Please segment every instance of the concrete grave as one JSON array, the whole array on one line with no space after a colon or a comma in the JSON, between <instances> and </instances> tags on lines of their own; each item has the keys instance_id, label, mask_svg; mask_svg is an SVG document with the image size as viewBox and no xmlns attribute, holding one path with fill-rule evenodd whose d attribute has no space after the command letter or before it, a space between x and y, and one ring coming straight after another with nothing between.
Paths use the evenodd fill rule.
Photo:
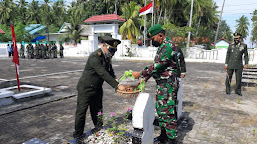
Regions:
<instances>
[{"instance_id":1,"label":"concrete grave","mask_svg":"<svg viewBox=\"0 0 257 144\"><path fill-rule=\"evenodd\" d=\"M0 90L0 106L3 106L8 105L13 103L14 101L12 97L13 94L14 96L14 92L1 89Z\"/></svg>"},{"instance_id":2,"label":"concrete grave","mask_svg":"<svg viewBox=\"0 0 257 144\"><path fill-rule=\"evenodd\" d=\"M153 99L151 95L147 93L140 93L137 99L133 108L132 115L132 122L134 130L133 135L132 133L133 139L133 143L151 144L153 143L154 135L154 127L153 122L155 118L155 104Z\"/></svg>"},{"instance_id":3,"label":"concrete grave","mask_svg":"<svg viewBox=\"0 0 257 144\"><path fill-rule=\"evenodd\" d=\"M48 93L52 91L51 88L40 87L31 85L20 85L21 90L23 88L32 89L27 92L20 93L16 94L13 93L12 97L15 99L19 99L29 97L43 94ZM10 87L2 89L3 91L7 91L12 92L12 90L14 90L18 88L18 86L13 86L15 87Z\"/></svg>"}]
</instances>

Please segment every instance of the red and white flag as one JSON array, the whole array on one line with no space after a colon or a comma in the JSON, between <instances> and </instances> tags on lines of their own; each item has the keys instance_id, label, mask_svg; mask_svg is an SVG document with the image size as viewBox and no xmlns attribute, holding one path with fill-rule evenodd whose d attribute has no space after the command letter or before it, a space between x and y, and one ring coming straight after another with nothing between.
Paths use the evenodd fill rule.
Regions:
<instances>
[{"instance_id":1,"label":"red and white flag","mask_svg":"<svg viewBox=\"0 0 257 144\"><path fill-rule=\"evenodd\" d=\"M140 13L139 16L148 14L149 13L153 13L153 0L151 3L140 9Z\"/></svg>"},{"instance_id":2,"label":"red and white flag","mask_svg":"<svg viewBox=\"0 0 257 144\"><path fill-rule=\"evenodd\" d=\"M20 66L19 61L18 53L16 41L15 35L14 28L11 24L10 28L11 27L12 36L13 46L13 51L14 51L12 63L13 61L15 64L16 72L17 80L18 90L20 91L19 76L19 64Z\"/></svg>"}]
</instances>

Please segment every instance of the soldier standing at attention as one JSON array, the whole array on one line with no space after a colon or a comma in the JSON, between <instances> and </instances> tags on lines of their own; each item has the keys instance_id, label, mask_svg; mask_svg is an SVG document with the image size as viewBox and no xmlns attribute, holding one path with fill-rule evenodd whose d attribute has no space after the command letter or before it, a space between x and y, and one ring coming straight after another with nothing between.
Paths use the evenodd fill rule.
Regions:
<instances>
[{"instance_id":1,"label":"soldier standing at attention","mask_svg":"<svg viewBox=\"0 0 257 144\"><path fill-rule=\"evenodd\" d=\"M28 46L27 44L26 50L27 48L27 53L28 59L29 59L33 58L30 56L32 56L31 52L32 54L32 44L30 42Z\"/></svg>"},{"instance_id":2,"label":"soldier standing at attention","mask_svg":"<svg viewBox=\"0 0 257 144\"><path fill-rule=\"evenodd\" d=\"M52 50L53 58L57 58L57 48L55 44L55 42L52 46Z\"/></svg>"},{"instance_id":3,"label":"soldier standing at attention","mask_svg":"<svg viewBox=\"0 0 257 144\"><path fill-rule=\"evenodd\" d=\"M25 58L24 51L24 46L21 42L20 53L20 57L24 59Z\"/></svg>"},{"instance_id":4,"label":"soldier standing at attention","mask_svg":"<svg viewBox=\"0 0 257 144\"><path fill-rule=\"evenodd\" d=\"M35 58L34 57L34 48L32 44L31 45L31 49L30 47L31 51L31 59Z\"/></svg>"},{"instance_id":5,"label":"soldier standing at attention","mask_svg":"<svg viewBox=\"0 0 257 144\"><path fill-rule=\"evenodd\" d=\"M48 56L51 60L52 56L52 46L53 45L49 44L48 49Z\"/></svg>"},{"instance_id":6,"label":"soldier standing at attention","mask_svg":"<svg viewBox=\"0 0 257 144\"><path fill-rule=\"evenodd\" d=\"M153 65L148 66L141 72L133 72L132 75L136 78L142 77L145 82L152 76L156 81L156 93L157 91L156 100L156 110L159 117L159 125L161 128L161 134L158 138L159 143L170 143L168 144L176 143L177 131L177 114L176 105L178 104L177 99L177 94L179 86L179 82L177 74L181 72L180 77L184 79L186 70L185 67L185 63L183 63L184 59L182 51L179 49L177 50L175 46L168 37L165 36L165 31L163 30L161 25L158 24L151 27L148 31L148 37L152 42L153 46L159 47L156 54Z\"/></svg>"},{"instance_id":7,"label":"soldier standing at attention","mask_svg":"<svg viewBox=\"0 0 257 144\"><path fill-rule=\"evenodd\" d=\"M240 96L242 96L241 90L241 86L242 74L243 68L246 69L247 69L248 61L249 60L248 57L247 45L241 42L242 40L242 35L236 32L232 35L234 35L234 43L230 44L226 55L225 67L224 67L227 73L226 82L225 80L226 88L226 94L230 95L230 86L233 73L234 72L235 72L236 78L236 86L235 93L239 95ZM242 58L243 54L244 54L245 64L243 67Z\"/></svg>"},{"instance_id":8,"label":"soldier standing at attention","mask_svg":"<svg viewBox=\"0 0 257 144\"><path fill-rule=\"evenodd\" d=\"M45 51L46 55L46 59L50 58L49 57L49 47L46 43L45 47L46 53Z\"/></svg>"},{"instance_id":9,"label":"soldier standing at attention","mask_svg":"<svg viewBox=\"0 0 257 144\"><path fill-rule=\"evenodd\" d=\"M92 119L96 129L100 128L102 126L102 122L97 120L97 113L102 111L102 105L103 91L102 86L104 81L105 81L114 88L117 88L124 91L125 87L119 84L115 79L115 75L112 67L111 60L113 56L117 50L117 45L121 43L120 40L116 39L106 36L102 37L102 39L106 43L102 44L102 48L98 49L90 55L87 62L84 70L82 76L81 76L77 85L78 94L77 101L77 106L75 118L75 132L72 134L79 144L81 135L82 136L84 129L87 109L90 105L90 111Z\"/></svg>"},{"instance_id":10,"label":"soldier standing at attention","mask_svg":"<svg viewBox=\"0 0 257 144\"><path fill-rule=\"evenodd\" d=\"M39 45L37 44L35 44L35 58L38 59L39 59Z\"/></svg>"},{"instance_id":11,"label":"soldier standing at attention","mask_svg":"<svg viewBox=\"0 0 257 144\"><path fill-rule=\"evenodd\" d=\"M62 44L60 44L60 58L61 58L65 57L63 55L64 46L63 48Z\"/></svg>"}]
</instances>

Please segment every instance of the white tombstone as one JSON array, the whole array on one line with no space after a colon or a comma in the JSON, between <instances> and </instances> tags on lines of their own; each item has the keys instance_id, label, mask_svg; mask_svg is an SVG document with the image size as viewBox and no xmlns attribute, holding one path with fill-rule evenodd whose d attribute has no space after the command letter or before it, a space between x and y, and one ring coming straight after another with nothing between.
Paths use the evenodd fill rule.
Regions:
<instances>
[{"instance_id":1,"label":"white tombstone","mask_svg":"<svg viewBox=\"0 0 257 144\"><path fill-rule=\"evenodd\" d=\"M154 127L153 122L155 118L155 104L153 99L151 95L147 93L140 93L137 99L133 108L132 115L132 121L133 127L139 129L143 129L143 134L141 140L142 140L142 144L151 144L153 143L154 133Z\"/></svg>"},{"instance_id":2,"label":"white tombstone","mask_svg":"<svg viewBox=\"0 0 257 144\"><path fill-rule=\"evenodd\" d=\"M176 110L177 108L177 118L179 119L182 115L182 102L183 104L182 98L183 86L182 79L180 78L177 79L181 82L179 82L179 87L177 95L178 104L175 106L177 106Z\"/></svg>"}]
</instances>

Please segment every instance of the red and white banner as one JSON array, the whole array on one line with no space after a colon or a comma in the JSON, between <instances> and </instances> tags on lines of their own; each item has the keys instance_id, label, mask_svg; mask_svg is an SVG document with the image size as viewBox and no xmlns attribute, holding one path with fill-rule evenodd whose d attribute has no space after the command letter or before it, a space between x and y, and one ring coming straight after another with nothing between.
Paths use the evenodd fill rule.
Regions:
<instances>
[{"instance_id":1,"label":"red and white banner","mask_svg":"<svg viewBox=\"0 0 257 144\"><path fill-rule=\"evenodd\" d=\"M140 13L139 16L148 14L149 13L153 13L153 0L151 3L140 9Z\"/></svg>"},{"instance_id":2,"label":"red and white banner","mask_svg":"<svg viewBox=\"0 0 257 144\"><path fill-rule=\"evenodd\" d=\"M18 53L16 41L14 29L14 28L11 24L10 28L11 27L12 36L13 46L13 51L14 51L12 63L13 61L15 64L16 72L17 80L18 90L20 91L19 76L19 65L20 67Z\"/></svg>"}]
</instances>

